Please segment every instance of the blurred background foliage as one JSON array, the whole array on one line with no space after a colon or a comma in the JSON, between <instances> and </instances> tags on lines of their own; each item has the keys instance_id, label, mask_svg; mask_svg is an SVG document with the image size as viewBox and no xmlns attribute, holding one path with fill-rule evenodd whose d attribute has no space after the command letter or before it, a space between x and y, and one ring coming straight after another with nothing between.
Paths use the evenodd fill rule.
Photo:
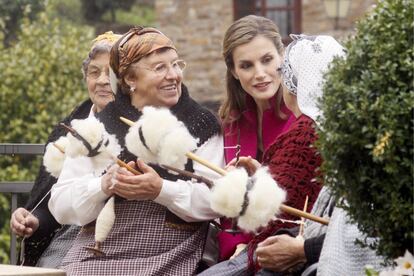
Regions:
<instances>
[{"instance_id":1,"label":"blurred background foliage","mask_svg":"<svg viewBox=\"0 0 414 276\"><path fill-rule=\"evenodd\" d=\"M44 1L22 0L0 0L0 29L2 33L3 37L3 42L6 46L10 46L11 41L15 38L18 31L20 27L20 23L23 18L26 18L30 20L34 20L39 11L44 10Z\"/></svg>"},{"instance_id":2,"label":"blurred background foliage","mask_svg":"<svg viewBox=\"0 0 414 276\"><path fill-rule=\"evenodd\" d=\"M110 30L121 33L138 24L154 25L154 10L149 1L119 1L97 0L93 1L69 0L0 0L0 80L0 126L0 143L44 143L56 123L67 115L77 105L89 96L81 72L81 64L87 54L93 38L98 34ZM40 162L40 158L16 156L0 156L0 181L34 181ZM0 194L0 263L9 263L10 222L10 195Z\"/></svg>"}]
</instances>

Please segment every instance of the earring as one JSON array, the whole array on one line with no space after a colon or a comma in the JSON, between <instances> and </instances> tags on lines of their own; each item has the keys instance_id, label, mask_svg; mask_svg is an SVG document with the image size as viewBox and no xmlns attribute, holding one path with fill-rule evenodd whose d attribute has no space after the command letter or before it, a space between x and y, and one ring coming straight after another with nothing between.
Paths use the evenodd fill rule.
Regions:
<instances>
[{"instance_id":1,"label":"earring","mask_svg":"<svg viewBox=\"0 0 414 276\"><path fill-rule=\"evenodd\" d=\"M135 91L135 87L131 86L130 89L130 94L133 94Z\"/></svg>"}]
</instances>

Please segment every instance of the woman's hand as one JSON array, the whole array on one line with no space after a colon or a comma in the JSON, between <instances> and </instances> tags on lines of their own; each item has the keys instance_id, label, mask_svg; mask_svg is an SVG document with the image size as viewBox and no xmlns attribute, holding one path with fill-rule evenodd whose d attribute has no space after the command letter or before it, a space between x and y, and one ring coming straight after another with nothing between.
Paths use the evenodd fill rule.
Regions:
<instances>
[{"instance_id":1,"label":"woman's hand","mask_svg":"<svg viewBox=\"0 0 414 276\"><path fill-rule=\"evenodd\" d=\"M127 164L135 169L138 166L143 173L142 175L135 175L130 172L124 168L119 168L115 174L113 179L114 185L112 191L118 195L129 200L152 200L156 198L159 194L161 190L163 181L153 168L147 165L141 160L137 160L136 164L132 161Z\"/></svg>"},{"instance_id":2,"label":"woman's hand","mask_svg":"<svg viewBox=\"0 0 414 276\"><path fill-rule=\"evenodd\" d=\"M238 163L236 158L232 159L225 168L226 170L230 170L234 168L236 165L240 167L240 166L245 168L247 171L249 175L253 175L256 171L257 169L261 167L261 165L258 161L254 159L250 156L246 157L240 157Z\"/></svg>"},{"instance_id":3,"label":"woman's hand","mask_svg":"<svg viewBox=\"0 0 414 276\"><path fill-rule=\"evenodd\" d=\"M17 208L13 213L11 217L10 223L10 227L13 233L14 233L19 236L25 237L29 237L38 229L39 225L39 220L27 210L23 208Z\"/></svg>"},{"instance_id":4,"label":"woman's hand","mask_svg":"<svg viewBox=\"0 0 414 276\"><path fill-rule=\"evenodd\" d=\"M263 268L278 272L285 271L294 266L300 263L306 262L306 258L304 250L304 240L302 236L294 237L285 234L281 235L272 236L268 238L259 244L256 250L257 260L260 266Z\"/></svg>"},{"instance_id":5,"label":"woman's hand","mask_svg":"<svg viewBox=\"0 0 414 276\"><path fill-rule=\"evenodd\" d=\"M119 170L120 167L116 164L113 164L102 177L101 180L101 188L104 193L109 196L112 196L114 193L113 189L114 183L114 177L115 173Z\"/></svg>"}]
</instances>

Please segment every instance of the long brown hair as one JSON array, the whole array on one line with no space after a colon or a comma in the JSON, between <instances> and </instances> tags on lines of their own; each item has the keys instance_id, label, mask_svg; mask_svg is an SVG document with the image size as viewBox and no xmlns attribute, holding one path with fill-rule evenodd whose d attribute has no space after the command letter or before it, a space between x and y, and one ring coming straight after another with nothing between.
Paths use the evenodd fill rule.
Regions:
<instances>
[{"instance_id":1,"label":"long brown hair","mask_svg":"<svg viewBox=\"0 0 414 276\"><path fill-rule=\"evenodd\" d=\"M253 40L256 36L261 35L271 40L274 44L279 55L283 55L284 51L284 46L278 28L274 22L269 19L263 17L252 15L248 15L234 22L227 30L223 42L223 57L227 66L226 79L226 87L227 91L226 98L221 106L219 110L219 116L225 123L229 123L238 119L242 111L244 111L246 105L245 100L246 92L242 87L240 81L234 78L232 71L234 68L233 52L238 46L246 44ZM287 119L287 116L281 110L281 104L283 100L282 88L280 86L276 94L276 103L275 112L276 116L282 119ZM238 117L233 116L232 112L236 112Z\"/></svg>"}]
</instances>

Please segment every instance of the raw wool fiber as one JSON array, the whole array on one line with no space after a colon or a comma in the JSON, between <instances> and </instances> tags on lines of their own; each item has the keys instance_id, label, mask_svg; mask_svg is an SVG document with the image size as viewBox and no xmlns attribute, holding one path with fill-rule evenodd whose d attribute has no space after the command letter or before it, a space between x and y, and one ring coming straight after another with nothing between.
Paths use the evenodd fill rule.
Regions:
<instances>
[{"instance_id":1,"label":"raw wool fiber","mask_svg":"<svg viewBox=\"0 0 414 276\"><path fill-rule=\"evenodd\" d=\"M52 142L47 145L43 160L43 164L48 172L53 176L57 178L58 178L61 172L65 158L65 153L63 153L57 148L53 145L55 143L64 149L66 148L69 142L67 137L63 136L54 142Z\"/></svg>"},{"instance_id":2,"label":"raw wool fiber","mask_svg":"<svg viewBox=\"0 0 414 276\"><path fill-rule=\"evenodd\" d=\"M172 166L176 167L180 169L184 169L187 162L187 158L185 154L192 151L196 149L198 140L193 137L188 131L184 124L180 122L180 126L176 128L165 136L163 140L161 141L160 146L158 161L158 163Z\"/></svg>"},{"instance_id":3,"label":"raw wool fiber","mask_svg":"<svg viewBox=\"0 0 414 276\"><path fill-rule=\"evenodd\" d=\"M140 119L129 129L125 139L128 150L140 158L147 163L158 163L158 158L159 146L164 136L175 128L179 121L165 108L155 109L157 108L149 106L143 108L142 115ZM145 140L141 140L139 133L140 127Z\"/></svg>"},{"instance_id":4,"label":"raw wool fiber","mask_svg":"<svg viewBox=\"0 0 414 276\"><path fill-rule=\"evenodd\" d=\"M267 167L262 167L256 171L253 177L255 181L253 188L248 193L249 204L248 205L245 214L238 219L238 225L240 228L250 232L256 231L259 227L267 225L269 221L271 221L279 211L281 204L286 200L286 192L281 188L278 185L269 173Z\"/></svg>"},{"instance_id":5,"label":"raw wool fiber","mask_svg":"<svg viewBox=\"0 0 414 276\"><path fill-rule=\"evenodd\" d=\"M187 160L185 154L196 149L198 140L191 135L183 123L179 121L168 109L164 108L145 107L141 117L129 130L125 138L126 144L129 151L148 163L169 165L183 170ZM141 139L139 132L141 128L143 139Z\"/></svg>"},{"instance_id":6,"label":"raw wool fiber","mask_svg":"<svg viewBox=\"0 0 414 276\"><path fill-rule=\"evenodd\" d=\"M103 242L105 240L112 228L115 220L115 209L114 196L112 196L106 203L104 207L99 214L96 221L95 232L95 241L99 242Z\"/></svg>"},{"instance_id":7,"label":"raw wool fiber","mask_svg":"<svg viewBox=\"0 0 414 276\"><path fill-rule=\"evenodd\" d=\"M212 189L211 196L211 201L210 205L212 209L216 212L229 218L233 218L238 216L241 212L244 199L244 196L246 192L246 187L248 180L248 175L245 169L241 168L230 171L224 176L215 181Z\"/></svg>"},{"instance_id":8,"label":"raw wool fiber","mask_svg":"<svg viewBox=\"0 0 414 276\"><path fill-rule=\"evenodd\" d=\"M120 154L122 150L122 149L115 135L111 135L105 130L103 134L105 138L104 137L104 141L108 139L109 142L107 146L103 147L102 151L95 157L92 158L93 164L97 171L98 172L105 169L111 164L115 161L115 160Z\"/></svg>"},{"instance_id":9,"label":"raw wool fiber","mask_svg":"<svg viewBox=\"0 0 414 276\"><path fill-rule=\"evenodd\" d=\"M88 141L92 148L95 148L102 139L105 129L103 124L99 122L96 118L90 117L83 120L76 119L71 121L71 125L82 137ZM87 148L84 145L79 139L75 137L69 132L67 136L69 140L69 144L66 150L66 154L71 157L74 158L82 156L87 156L89 152Z\"/></svg>"},{"instance_id":10,"label":"raw wool fiber","mask_svg":"<svg viewBox=\"0 0 414 276\"><path fill-rule=\"evenodd\" d=\"M153 152L146 148L142 140L140 139L139 134L139 121L137 121L134 125L130 127L127 134L125 138L125 144L129 152L140 158L140 159L146 163L150 163L155 164L157 163L157 156Z\"/></svg>"},{"instance_id":11,"label":"raw wool fiber","mask_svg":"<svg viewBox=\"0 0 414 276\"><path fill-rule=\"evenodd\" d=\"M90 117L83 120L73 120L71 123L72 126L94 149L102 139L102 144L98 150L99 153L95 156L91 158L94 168L94 173L100 175L109 165L113 163L115 158L120 154L121 148L115 136L107 133L103 124L94 117ZM81 156L88 156L88 150L82 142L70 133L67 135L69 143L66 149L66 155L75 158ZM106 141L110 142L105 146Z\"/></svg>"}]
</instances>

